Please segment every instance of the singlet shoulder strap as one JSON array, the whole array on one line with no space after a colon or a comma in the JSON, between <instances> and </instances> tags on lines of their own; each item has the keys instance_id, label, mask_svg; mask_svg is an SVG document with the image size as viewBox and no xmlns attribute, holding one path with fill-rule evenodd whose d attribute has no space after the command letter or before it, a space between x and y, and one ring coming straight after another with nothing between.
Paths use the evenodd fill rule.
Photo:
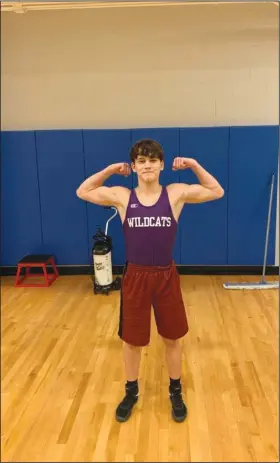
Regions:
<instances>
[{"instance_id":1,"label":"singlet shoulder strap","mask_svg":"<svg viewBox=\"0 0 280 463\"><path fill-rule=\"evenodd\" d=\"M127 211L130 207L132 203L133 204L138 203L138 199L134 189L131 189L129 197L128 205L127 206Z\"/></svg>"},{"instance_id":2,"label":"singlet shoulder strap","mask_svg":"<svg viewBox=\"0 0 280 463\"><path fill-rule=\"evenodd\" d=\"M164 201L168 203L169 207L171 208L170 200L167 188L167 186L163 186L162 197Z\"/></svg>"},{"instance_id":3,"label":"singlet shoulder strap","mask_svg":"<svg viewBox=\"0 0 280 463\"><path fill-rule=\"evenodd\" d=\"M129 202L130 203L135 202L133 203L138 202L138 199L134 188L131 189L131 190Z\"/></svg>"},{"instance_id":4,"label":"singlet shoulder strap","mask_svg":"<svg viewBox=\"0 0 280 463\"><path fill-rule=\"evenodd\" d=\"M167 199L168 203L169 201L169 197L168 193L167 188L164 184L162 187L162 195L161 193L162 199L163 197L165 201Z\"/></svg>"}]
</instances>

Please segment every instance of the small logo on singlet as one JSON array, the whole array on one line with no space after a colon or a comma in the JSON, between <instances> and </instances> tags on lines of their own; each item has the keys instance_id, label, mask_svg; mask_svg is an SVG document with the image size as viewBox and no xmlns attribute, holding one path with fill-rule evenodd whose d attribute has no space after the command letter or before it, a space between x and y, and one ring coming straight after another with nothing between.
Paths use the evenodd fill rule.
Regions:
<instances>
[{"instance_id":1,"label":"small logo on singlet","mask_svg":"<svg viewBox=\"0 0 280 463\"><path fill-rule=\"evenodd\" d=\"M131 208L137 208L138 206L138 204L131 204Z\"/></svg>"}]
</instances>

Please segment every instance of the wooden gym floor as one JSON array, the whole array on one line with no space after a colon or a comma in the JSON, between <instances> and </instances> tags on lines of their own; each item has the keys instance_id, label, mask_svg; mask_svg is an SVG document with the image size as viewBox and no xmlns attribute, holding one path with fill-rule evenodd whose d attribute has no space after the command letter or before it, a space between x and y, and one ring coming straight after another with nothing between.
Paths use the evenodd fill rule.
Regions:
<instances>
[{"instance_id":1,"label":"wooden gym floor","mask_svg":"<svg viewBox=\"0 0 280 463\"><path fill-rule=\"evenodd\" d=\"M143 350L140 377L140 399L130 420L122 425L114 420L115 407L123 397L124 381L121 344L117 335L119 311L119 293L113 293L109 296L94 296L91 281L87 276L60 277L50 288L13 288L14 278L8 277L2 278L2 390L1 425L2 461L57 461L93 462L100 461L146 461L253 462L279 461L278 438L279 429L278 402L278 366L279 362L278 341L278 290L232 291L223 289L222 283L229 280L222 276L180 276L191 330L183 342L183 376L184 394L189 410L189 416L183 424L177 424L171 420L168 393L169 381L165 365L163 344L157 336L153 318L151 345ZM258 281L259 277L230 277L231 281Z\"/></svg>"}]
</instances>

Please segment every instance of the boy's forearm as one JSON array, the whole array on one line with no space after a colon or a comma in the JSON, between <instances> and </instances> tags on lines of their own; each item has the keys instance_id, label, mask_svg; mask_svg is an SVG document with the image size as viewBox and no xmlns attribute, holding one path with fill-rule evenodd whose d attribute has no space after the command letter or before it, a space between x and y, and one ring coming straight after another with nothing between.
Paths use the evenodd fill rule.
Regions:
<instances>
[{"instance_id":1,"label":"boy's forearm","mask_svg":"<svg viewBox=\"0 0 280 463\"><path fill-rule=\"evenodd\" d=\"M196 161L195 160L195 164L192 169L195 174L198 178L201 185L206 188L213 190L222 188L218 181L208 172Z\"/></svg>"},{"instance_id":2,"label":"boy's forearm","mask_svg":"<svg viewBox=\"0 0 280 463\"><path fill-rule=\"evenodd\" d=\"M97 188L102 186L105 181L112 175L114 174L114 172L112 166L109 166L104 169L94 174L85 180L79 187L77 191L89 191Z\"/></svg>"}]
</instances>

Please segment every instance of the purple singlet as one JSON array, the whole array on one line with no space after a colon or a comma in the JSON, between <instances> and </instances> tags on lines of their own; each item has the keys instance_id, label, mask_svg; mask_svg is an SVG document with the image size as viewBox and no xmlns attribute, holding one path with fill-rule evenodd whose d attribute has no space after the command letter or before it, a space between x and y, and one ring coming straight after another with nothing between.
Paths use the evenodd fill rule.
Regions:
<instances>
[{"instance_id":1,"label":"purple singlet","mask_svg":"<svg viewBox=\"0 0 280 463\"><path fill-rule=\"evenodd\" d=\"M172 212L166 187L162 187L162 191L157 203L152 206L145 206L140 203L134 189L131 192L125 219L123 226L126 250L126 262L146 266L167 266L171 264L173 260L173 249L175 241L177 229L177 224Z\"/></svg>"}]
</instances>

